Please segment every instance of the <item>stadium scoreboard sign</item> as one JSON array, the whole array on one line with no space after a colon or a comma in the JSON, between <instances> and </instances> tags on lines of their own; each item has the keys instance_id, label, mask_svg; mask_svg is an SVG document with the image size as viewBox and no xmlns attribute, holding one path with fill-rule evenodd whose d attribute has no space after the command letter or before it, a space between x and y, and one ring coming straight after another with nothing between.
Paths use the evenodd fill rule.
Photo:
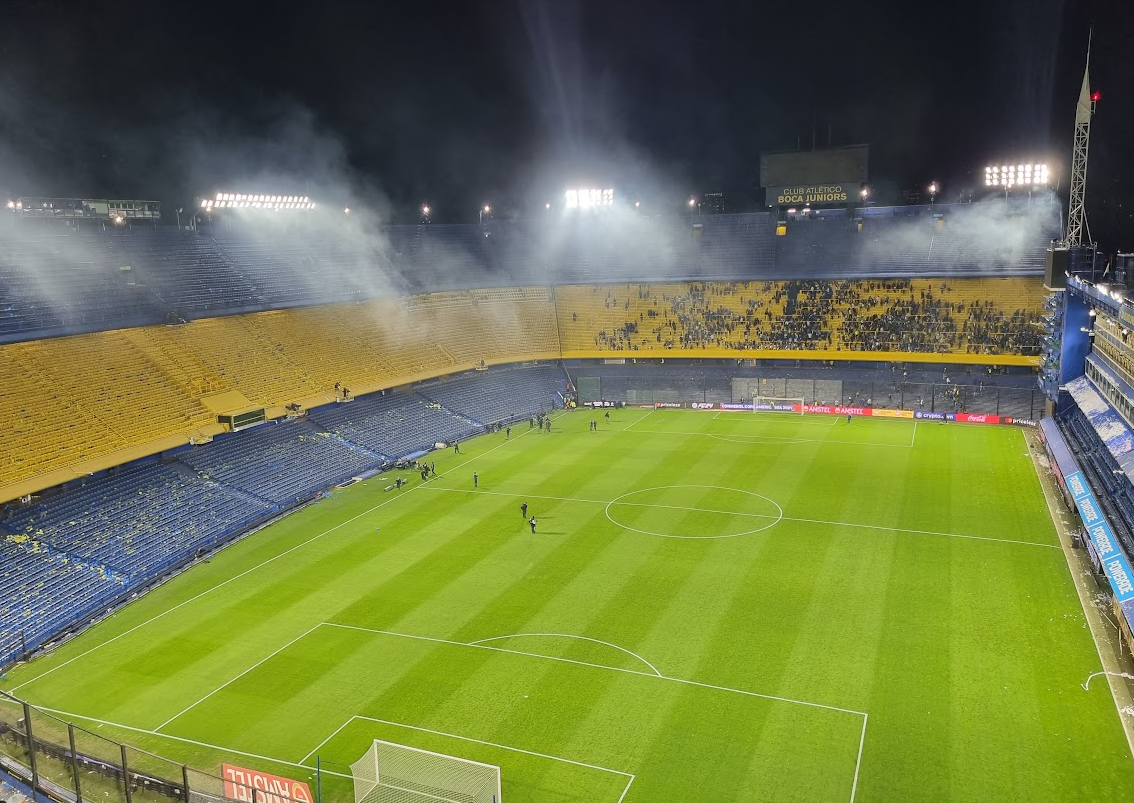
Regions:
<instances>
[{"instance_id":1,"label":"stadium scoreboard sign","mask_svg":"<svg viewBox=\"0 0 1134 803\"><path fill-rule=\"evenodd\" d=\"M868 145L853 145L848 146L807 151L767 152L760 156L760 184L766 191L767 204L775 206L843 204L856 202L868 176Z\"/></svg>"},{"instance_id":2,"label":"stadium scoreboard sign","mask_svg":"<svg viewBox=\"0 0 1134 803\"><path fill-rule=\"evenodd\" d=\"M857 197L859 190L859 183L847 184L825 184L783 187L766 187L767 205L787 206L791 205L845 203Z\"/></svg>"}]
</instances>

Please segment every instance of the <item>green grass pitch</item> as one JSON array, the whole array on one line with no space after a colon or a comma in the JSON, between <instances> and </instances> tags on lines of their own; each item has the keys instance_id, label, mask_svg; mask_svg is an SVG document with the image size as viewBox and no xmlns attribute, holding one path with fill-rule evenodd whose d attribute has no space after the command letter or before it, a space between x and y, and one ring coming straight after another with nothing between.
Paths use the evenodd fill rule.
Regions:
<instances>
[{"instance_id":1,"label":"green grass pitch","mask_svg":"<svg viewBox=\"0 0 1134 803\"><path fill-rule=\"evenodd\" d=\"M696 801L1134 801L1134 764L1106 683L1080 684L1101 667L1020 429L790 414L615 410L609 423L586 410L560 416L551 434L519 427L435 455L439 478L387 493L390 477L356 484L249 537L142 598L50 655L10 671L2 687L102 734L214 772L222 760L308 781L318 760L324 802L353 802L346 766L380 738L501 766L505 803ZM534 536L518 510L524 500L539 522Z\"/></svg>"}]
</instances>

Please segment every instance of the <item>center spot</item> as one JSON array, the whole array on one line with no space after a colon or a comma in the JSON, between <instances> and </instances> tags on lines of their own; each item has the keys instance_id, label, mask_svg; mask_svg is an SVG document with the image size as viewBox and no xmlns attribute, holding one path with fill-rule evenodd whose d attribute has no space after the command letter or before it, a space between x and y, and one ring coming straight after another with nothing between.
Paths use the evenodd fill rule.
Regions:
<instances>
[{"instance_id":1,"label":"center spot","mask_svg":"<svg viewBox=\"0 0 1134 803\"><path fill-rule=\"evenodd\" d=\"M605 512L608 519L619 526L635 532L669 538L701 539L728 538L756 533L775 525L783 517L783 511L772 499L750 491L709 485L674 485L637 490L621 495L607 504Z\"/></svg>"}]
</instances>

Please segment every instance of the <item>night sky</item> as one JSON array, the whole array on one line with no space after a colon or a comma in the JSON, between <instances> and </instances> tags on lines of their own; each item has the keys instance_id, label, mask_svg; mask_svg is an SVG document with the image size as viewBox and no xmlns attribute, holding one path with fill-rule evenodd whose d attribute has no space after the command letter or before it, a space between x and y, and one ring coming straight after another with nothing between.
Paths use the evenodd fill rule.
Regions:
<instances>
[{"instance_id":1,"label":"night sky","mask_svg":"<svg viewBox=\"0 0 1134 803\"><path fill-rule=\"evenodd\" d=\"M941 182L945 201L982 181L985 163L1045 158L1066 192L1074 109L1090 25L1095 26L1091 82L1104 93L1092 131L1088 216L1093 234L1105 250L1134 249L1134 126L1134 2L1118 0L952 0L946 3L896 2L725 3L652 0L468 2L456 3L3 3L0 14L0 194L159 199L168 211L214 191L302 192L329 203L369 203L393 221L413 220L421 203L428 201L438 222L473 222L482 203L513 214L529 214L572 184L614 187L659 209L675 208L692 194L724 190L736 212L758 208L759 151L859 142L871 145L870 183L877 202L901 202L902 191Z\"/></svg>"}]
</instances>

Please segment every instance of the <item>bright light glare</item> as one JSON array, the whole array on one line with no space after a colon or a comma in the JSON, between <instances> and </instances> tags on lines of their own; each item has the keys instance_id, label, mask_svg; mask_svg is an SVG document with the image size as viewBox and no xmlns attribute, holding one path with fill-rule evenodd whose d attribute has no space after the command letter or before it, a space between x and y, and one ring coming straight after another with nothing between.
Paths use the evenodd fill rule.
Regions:
<instances>
[{"instance_id":1,"label":"bright light glare","mask_svg":"<svg viewBox=\"0 0 1134 803\"><path fill-rule=\"evenodd\" d=\"M491 209L489 205L485 205L483 208L483 213L487 214L491 212Z\"/></svg>"},{"instance_id":2,"label":"bright light glare","mask_svg":"<svg viewBox=\"0 0 1134 803\"><path fill-rule=\"evenodd\" d=\"M1043 163L1024 164L993 166L985 166L985 185L1011 188L1018 185L1031 185L1037 188L1047 186L1049 182L1049 169L1047 164Z\"/></svg>"},{"instance_id":3,"label":"bright light glare","mask_svg":"<svg viewBox=\"0 0 1134 803\"><path fill-rule=\"evenodd\" d=\"M565 195L566 208L571 209L614 205L614 189L580 189L578 190L566 190Z\"/></svg>"},{"instance_id":4,"label":"bright light glare","mask_svg":"<svg viewBox=\"0 0 1134 803\"><path fill-rule=\"evenodd\" d=\"M423 205L422 208L422 214L425 215L429 215L430 213L430 207L427 205Z\"/></svg>"},{"instance_id":5,"label":"bright light glare","mask_svg":"<svg viewBox=\"0 0 1134 803\"><path fill-rule=\"evenodd\" d=\"M345 214L350 214L351 210L349 207L347 207L343 209L344 213Z\"/></svg>"}]
</instances>

